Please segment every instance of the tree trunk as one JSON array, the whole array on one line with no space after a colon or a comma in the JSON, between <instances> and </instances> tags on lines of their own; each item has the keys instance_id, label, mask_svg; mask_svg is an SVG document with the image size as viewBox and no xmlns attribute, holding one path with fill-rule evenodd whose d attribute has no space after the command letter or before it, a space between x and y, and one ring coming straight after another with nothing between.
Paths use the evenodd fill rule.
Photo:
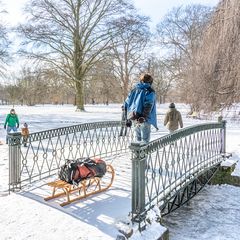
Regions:
<instances>
[{"instance_id":1,"label":"tree trunk","mask_svg":"<svg viewBox=\"0 0 240 240\"><path fill-rule=\"evenodd\" d=\"M127 98L128 94L128 90L125 84L124 83L123 94L123 99L125 100Z\"/></svg>"},{"instance_id":2,"label":"tree trunk","mask_svg":"<svg viewBox=\"0 0 240 240\"><path fill-rule=\"evenodd\" d=\"M128 85L129 81L129 80L127 75L126 74L123 78L122 83L123 81L123 94L124 100L127 98L128 94L128 87L129 83Z\"/></svg>"},{"instance_id":3,"label":"tree trunk","mask_svg":"<svg viewBox=\"0 0 240 240\"><path fill-rule=\"evenodd\" d=\"M84 101L83 86L82 82L76 82L76 104L77 108L76 111L84 111Z\"/></svg>"}]
</instances>

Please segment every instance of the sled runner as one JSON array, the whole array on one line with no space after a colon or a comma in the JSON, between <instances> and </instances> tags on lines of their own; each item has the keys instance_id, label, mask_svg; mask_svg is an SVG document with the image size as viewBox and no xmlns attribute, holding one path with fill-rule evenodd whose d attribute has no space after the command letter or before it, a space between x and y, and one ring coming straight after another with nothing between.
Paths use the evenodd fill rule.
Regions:
<instances>
[{"instance_id":1,"label":"sled runner","mask_svg":"<svg viewBox=\"0 0 240 240\"><path fill-rule=\"evenodd\" d=\"M87 197L91 195L99 193L105 191L111 187L115 174L113 167L110 165L106 165L106 173L101 177L97 176L93 176L88 178L82 179L80 182L72 184L65 181L61 180L60 179L53 182L48 183L47 185L53 188L52 195L43 199L46 201L57 198L59 199L62 198L64 199L62 203L60 203L60 206L64 206L69 204L73 202Z\"/></svg>"}]
</instances>

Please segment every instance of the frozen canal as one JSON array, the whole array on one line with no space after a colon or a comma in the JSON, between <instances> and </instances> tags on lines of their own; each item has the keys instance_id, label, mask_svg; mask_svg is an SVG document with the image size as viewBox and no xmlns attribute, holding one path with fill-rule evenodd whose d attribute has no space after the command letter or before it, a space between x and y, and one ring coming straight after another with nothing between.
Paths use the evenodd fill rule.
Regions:
<instances>
[{"instance_id":1,"label":"frozen canal","mask_svg":"<svg viewBox=\"0 0 240 240\"><path fill-rule=\"evenodd\" d=\"M171 240L240 240L240 187L236 187L228 185L222 185L220 186L207 186L187 204L164 218L164 225L168 228L170 233L169 238Z\"/></svg>"}]
</instances>

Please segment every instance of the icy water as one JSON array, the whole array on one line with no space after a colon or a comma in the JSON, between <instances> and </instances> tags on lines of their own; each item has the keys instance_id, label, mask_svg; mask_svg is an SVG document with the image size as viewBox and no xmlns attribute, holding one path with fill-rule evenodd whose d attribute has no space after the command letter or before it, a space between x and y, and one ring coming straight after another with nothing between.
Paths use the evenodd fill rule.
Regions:
<instances>
[{"instance_id":1,"label":"icy water","mask_svg":"<svg viewBox=\"0 0 240 240\"><path fill-rule=\"evenodd\" d=\"M236 187L228 185L222 185L220 186L208 186L206 187L186 205L168 215L164 219L164 224L169 230L169 239L172 240L233 240L240 240L240 187Z\"/></svg>"}]
</instances>

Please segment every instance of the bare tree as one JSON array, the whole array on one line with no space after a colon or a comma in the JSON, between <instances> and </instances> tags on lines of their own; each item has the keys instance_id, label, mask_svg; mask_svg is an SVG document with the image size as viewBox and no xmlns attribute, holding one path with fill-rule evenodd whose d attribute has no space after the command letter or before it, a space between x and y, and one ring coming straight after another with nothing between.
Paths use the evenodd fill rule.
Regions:
<instances>
[{"instance_id":1,"label":"bare tree","mask_svg":"<svg viewBox=\"0 0 240 240\"><path fill-rule=\"evenodd\" d=\"M176 72L175 66L176 64L172 62L172 59L168 60L169 59L160 59L155 56L151 56L148 60L148 70L153 76L154 80L153 85L154 83L154 88L157 94L158 100L159 103L163 103L165 102L165 98L169 91L173 86L176 82L175 81L175 75L177 71Z\"/></svg>"},{"instance_id":2,"label":"bare tree","mask_svg":"<svg viewBox=\"0 0 240 240\"><path fill-rule=\"evenodd\" d=\"M236 0L222 0L219 4L209 24L204 32L201 46L198 50L196 57L198 64L192 68L192 75L195 76L193 84L198 86L198 91L193 91L198 98L202 97L203 101L198 102L198 107L207 111L212 111L221 109L227 107L240 100L240 63L239 59L240 49L240 44L239 40L240 36L240 30L239 26L240 22L240 18L239 14L240 8L240 2Z\"/></svg>"},{"instance_id":3,"label":"bare tree","mask_svg":"<svg viewBox=\"0 0 240 240\"><path fill-rule=\"evenodd\" d=\"M2 8L2 4L0 0L0 6L1 4L0 11L0 17L1 15L0 22L0 67L1 65L0 71L0 75L2 75L4 74L5 66L10 57L9 52L9 47L10 43L7 32L7 25L3 19L2 18L3 15L8 13Z\"/></svg>"},{"instance_id":4,"label":"bare tree","mask_svg":"<svg viewBox=\"0 0 240 240\"><path fill-rule=\"evenodd\" d=\"M13 84L9 84L9 85L5 87L5 92L7 93L8 97L8 103L12 104L14 107L14 105L19 103L19 92L20 94L19 88L18 86Z\"/></svg>"},{"instance_id":5,"label":"bare tree","mask_svg":"<svg viewBox=\"0 0 240 240\"><path fill-rule=\"evenodd\" d=\"M88 93L88 97L87 101L90 103L100 103L120 102L122 98L121 88L112 68L112 63L111 59L105 59L103 60L98 62L91 71L89 76L89 80L87 84L86 85L86 90Z\"/></svg>"},{"instance_id":6,"label":"bare tree","mask_svg":"<svg viewBox=\"0 0 240 240\"><path fill-rule=\"evenodd\" d=\"M112 20L117 15L124 13L124 8L130 5L121 0L60 0L56 1L52 0L31 0L29 5L26 8L29 18L26 24L21 25L18 29L21 34L27 39L24 43L27 47L22 53L27 54L36 59L41 60L50 64L61 71L66 75L66 79L74 83L76 91L76 101L77 109L84 110L84 82L86 75L94 65L102 56L102 52L106 50L110 41L114 35L114 30L110 28L108 22Z\"/></svg>"},{"instance_id":7,"label":"bare tree","mask_svg":"<svg viewBox=\"0 0 240 240\"><path fill-rule=\"evenodd\" d=\"M162 22L158 24L157 28L158 40L160 45L167 56L167 62L172 64L171 66L172 78L174 77L177 87L181 89L182 93L182 97L184 101L188 103L193 104L192 100L193 90L197 88L192 78L195 76L191 74L191 69L198 64L196 57L196 53L200 47L202 36L209 21L212 13L211 8L201 5L190 5L184 8L182 7L175 8L167 14Z\"/></svg>"},{"instance_id":8,"label":"bare tree","mask_svg":"<svg viewBox=\"0 0 240 240\"><path fill-rule=\"evenodd\" d=\"M68 103L68 101L73 102L74 97L70 97L72 89L67 85L62 77L58 72L53 69L48 69L43 66L36 66L32 64L30 65L26 65L22 68L17 77L15 77L16 81L17 81L15 85L17 86L19 91L18 96L18 101L22 104L32 105L49 103L58 104Z\"/></svg>"},{"instance_id":9,"label":"bare tree","mask_svg":"<svg viewBox=\"0 0 240 240\"><path fill-rule=\"evenodd\" d=\"M31 106L39 103L43 103L42 99L46 99L50 97L48 97L50 87L49 86L49 80L44 78L44 76L42 70L36 67L32 66L31 67L24 66L19 73L19 74L17 78L17 82L16 86L18 87L18 99L21 103L22 104L26 104Z\"/></svg>"},{"instance_id":10,"label":"bare tree","mask_svg":"<svg viewBox=\"0 0 240 240\"><path fill-rule=\"evenodd\" d=\"M151 36L148 24L149 18L147 17L136 14L135 10L131 10L126 16L120 17L113 22L112 25L113 27L118 29L118 35L113 39L111 47L111 57L114 73L119 81L122 91L122 96L124 100L127 96L129 89L130 84L131 86L132 75L136 73L137 67L141 60L143 56L143 52Z\"/></svg>"}]
</instances>

